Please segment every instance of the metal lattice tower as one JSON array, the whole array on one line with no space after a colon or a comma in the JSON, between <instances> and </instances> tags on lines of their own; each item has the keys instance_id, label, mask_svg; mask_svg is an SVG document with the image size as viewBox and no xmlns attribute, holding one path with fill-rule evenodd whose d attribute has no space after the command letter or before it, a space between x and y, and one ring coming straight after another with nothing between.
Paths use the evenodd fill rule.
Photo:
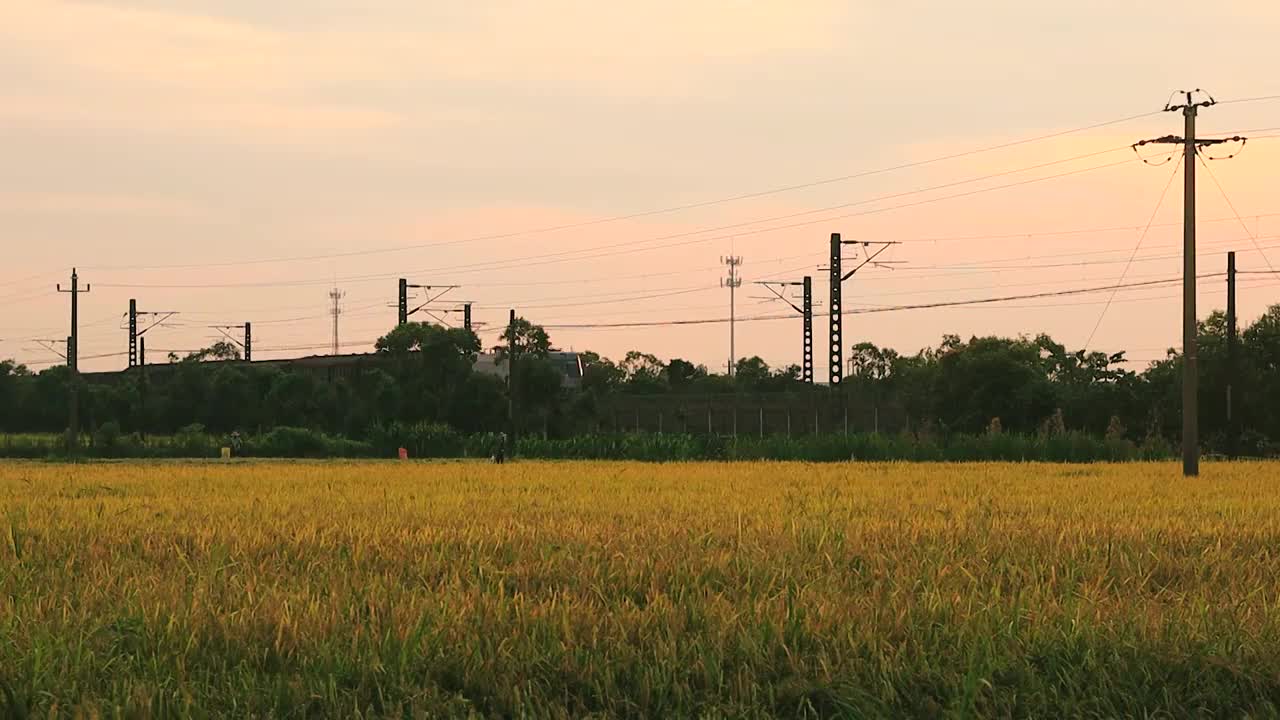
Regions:
<instances>
[{"instance_id":1,"label":"metal lattice tower","mask_svg":"<svg viewBox=\"0 0 1280 720\"><path fill-rule=\"evenodd\" d=\"M338 355L340 351L339 332L339 318L342 313L340 302L346 294L335 287L330 291L329 296L332 301L332 307L330 311L333 319L332 340L332 347L331 354Z\"/></svg>"},{"instance_id":2,"label":"metal lattice tower","mask_svg":"<svg viewBox=\"0 0 1280 720\"><path fill-rule=\"evenodd\" d=\"M831 233L830 241L829 275L830 279L829 316L829 382L831 386L838 386L842 381L843 376L842 331L842 243L840 233Z\"/></svg>"},{"instance_id":3,"label":"metal lattice tower","mask_svg":"<svg viewBox=\"0 0 1280 720\"><path fill-rule=\"evenodd\" d=\"M727 374L732 377L735 373L736 357L736 291L742 283L738 268L742 265L744 259L740 256L721 257L721 263L728 267L728 277L721 279L721 287L729 288L730 298L730 324L729 359L727 369Z\"/></svg>"}]
</instances>

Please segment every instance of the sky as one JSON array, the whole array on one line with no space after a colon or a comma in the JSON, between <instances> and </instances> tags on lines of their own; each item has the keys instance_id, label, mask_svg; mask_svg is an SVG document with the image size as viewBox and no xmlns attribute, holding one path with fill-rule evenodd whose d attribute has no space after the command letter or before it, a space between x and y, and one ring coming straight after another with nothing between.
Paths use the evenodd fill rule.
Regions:
<instances>
[{"instance_id":1,"label":"sky","mask_svg":"<svg viewBox=\"0 0 1280 720\"><path fill-rule=\"evenodd\" d=\"M1137 370L1180 342L1180 287L1168 285L932 309L896 307L1174 279L1181 271L1182 174L1168 147L1129 148L1136 140L1183 132L1181 115L1159 112L1175 89L1204 88L1222 103L1200 113L1199 134L1253 136L1236 157L1198 165L1199 271L1222 272L1227 250L1237 250L1241 270L1280 269L1280 100L1279 4L1247 0L1213 7L1189 2L970 3L699 0L606 3L566 0L424 3L417 0L0 0L0 355L40 369L61 361L38 342L68 335L70 268L93 289L80 299L82 370L122 368L128 339L120 321L133 297L141 310L179 313L147 333L149 361L207 346L220 336L214 326L253 322L256 358L324 354L331 341L330 290L344 291L339 331L343 351L360 352L395 324L396 279L452 289L431 307L446 310L471 300L484 344L493 345L510 308L548 327L555 345L618 357L633 348L723 368L729 354L727 324L666 325L667 321L718 320L730 315L721 257L742 256L736 351L780 366L800 362L801 320L790 310L753 282L813 277L818 313L825 311L827 238L899 242L845 283L845 310L866 311L845 318L846 343L868 341L912 354L943 336L1050 334L1070 348L1126 352ZM1280 299L1280 275L1250 274L1239 279L1240 314L1246 322ZM1213 276L1200 284L1200 315L1225 304L1225 281ZM826 320L816 319L816 344L826 343Z\"/></svg>"}]
</instances>

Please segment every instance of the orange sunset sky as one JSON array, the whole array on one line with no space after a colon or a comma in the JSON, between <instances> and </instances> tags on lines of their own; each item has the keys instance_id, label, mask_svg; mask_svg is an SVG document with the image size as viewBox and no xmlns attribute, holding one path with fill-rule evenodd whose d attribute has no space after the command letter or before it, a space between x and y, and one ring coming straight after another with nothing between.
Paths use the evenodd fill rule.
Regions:
<instances>
[{"instance_id":1,"label":"orange sunset sky","mask_svg":"<svg viewBox=\"0 0 1280 720\"><path fill-rule=\"evenodd\" d=\"M554 327L726 317L720 255L743 255L739 316L780 314L750 282L812 275L824 309L826 237L902 241L887 254L897 270L866 268L845 287L847 310L1042 292L1175 277L1180 271L1182 181L1165 148L1144 148L1144 165L1127 146L1140 139L1182 132L1180 115L1158 112L1174 89L1203 87L1223 103L1201 112L1200 133L1251 135L1240 156L1199 168L1200 271L1220 272L1231 248L1245 271L1280 266L1280 98L1279 59L1280 3L1100 2L827 2L503 0L457 3L410 0L104 0L73 2L7 0L0 5L0 352L39 369L60 361L35 341L68 335L68 298L53 291L75 265L93 289L81 302L82 370L122 368L127 339L119 321L132 296L142 309L181 312L147 336L149 360L211 344L215 324L253 321L257 358L322 354L330 341L327 294L335 282L346 294L340 334L346 351L361 351L395 323L395 281L463 286L446 297L474 301L485 344L492 344L509 308L550 327L556 345L618 357L635 348L722 368L728 353L728 325L627 328ZM847 342L870 341L912 353L943 335L1049 333L1072 349L1127 350L1136 370L1180 341L1179 287L1119 291L1103 316L1107 293L986 305L854 315L845 324ZM780 365L800 362L800 319L739 323L737 352ZM1280 299L1280 276L1241 277L1240 312L1246 322ZM1132 120L884 173L867 172L1121 119ZM1201 315L1224 305L1225 283L1216 277L1201 284Z\"/></svg>"}]
</instances>

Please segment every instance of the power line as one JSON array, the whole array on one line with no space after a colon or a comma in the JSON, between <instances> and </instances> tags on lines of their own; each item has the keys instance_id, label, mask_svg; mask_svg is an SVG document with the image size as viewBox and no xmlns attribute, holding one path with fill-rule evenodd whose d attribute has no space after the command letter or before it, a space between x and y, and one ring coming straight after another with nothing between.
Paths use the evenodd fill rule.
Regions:
<instances>
[{"instance_id":1,"label":"power line","mask_svg":"<svg viewBox=\"0 0 1280 720\"><path fill-rule=\"evenodd\" d=\"M1116 289L1132 289L1162 287L1178 282L1178 277L1157 280L1048 292L930 303L893 305L845 310L843 314L870 314L922 309L937 309L1005 303L1028 299L1038 299L1095 293ZM603 329L717 324L728 322L726 317L688 320L649 321L614 323L545 323L543 328L560 330L579 329ZM331 344L300 344L260 348L258 352L282 352L304 350L331 349ZM795 315L758 315L738 318L739 322L757 322L788 319ZM374 340L341 342L341 347L373 346ZM1114 302L1135 302L1166 299L1177 296L1162 296L1150 298L1119 299ZM82 359L99 359L119 357L125 354L117 352L86 356ZM1240 274L1274 275L1280 272L1266 271L1240 271ZM1199 276L1198 281L1221 277L1226 273L1212 273ZM1062 307L1061 304L1037 306L1028 306L1029 309ZM30 366L50 364L37 361L23 364ZM161 352L185 353L194 351L157 350ZM1260 284L1253 287L1272 286L1267 284ZM830 314L819 311L818 316Z\"/></svg>"},{"instance_id":2,"label":"power line","mask_svg":"<svg viewBox=\"0 0 1280 720\"><path fill-rule=\"evenodd\" d=\"M61 271L51 270L47 270L15 280L6 281L0 284L0 287L6 287L23 284L38 280L43 280L49 277L60 274Z\"/></svg>"},{"instance_id":3,"label":"power line","mask_svg":"<svg viewBox=\"0 0 1280 720\"><path fill-rule=\"evenodd\" d=\"M816 225L833 221L909 208L932 203L1011 188L1131 163L1131 158L1122 161L1089 167L1041 177L908 203L777 226L755 229L740 230L735 233L695 239L647 247L599 253L592 255L560 260L542 260L569 253L545 254L484 263L474 263L435 269L436 271L471 272L490 272L494 270L521 268L576 261L685 246L723 240L728 240L745 235L756 235ZM694 233L680 233L669 237L680 237Z\"/></svg>"},{"instance_id":4,"label":"power line","mask_svg":"<svg viewBox=\"0 0 1280 720\"><path fill-rule=\"evenodd\" d=\"M1141 231L1144 225L1124 225L1084 228L1078 228L986 234L896 238L899 242L915 244L961 241L992 240L1087 234L1097 234L1113 232ZM1199 219L1200 224L1235 222L1235 217L1219 217L1221 218ZM1280 211L1249 215L1249 217L1262 218L1280 217ZM1151 225L1152 228L1181 227L1181 223L1156 223Z\"/></svg>"},{"instance_id":5,"label":"power line","mask_svg":"<svg viewBox=\"0 0 1280 720\"><path fill-rule=\"evenodd\" d=\"M894 205L765 228L741 229L735 233L651 245L647 243L672 240L792 218L923 193L999 177L1116 151L1121 149L1110 149L993 174L895 193L823 208L730 224L620 242L611 242L582 249L549 252L506 259L411 270L412 274L427 273L487 273L496 270L523 268L533 265L549 265L666 249L724 240L745 234L763 234L881 213L1009 189L1133 163L1132 158L1019 181ZM334 279L315 279L315 281L288 281L232 283L101 283L101 287L138 288L168 288L172 290L208 290L212 288L317 286L332 283ZM337 279L344 283L377 282L406 272L359 275Z\"/></svg>"},{"instance_id":6,"label":"power line","mask_svg":"<svg viewBox=\"0 0 1280 720\"><path fill-rule=\"evenodd\" d=\"M900 311L998 303L1012 301L1076 295L1107 291L1118 287L1123 288L1155 287L1180 282L1182 278L1167 278L1158 280L1036 293L953 301L842 310L843 315L875 314ZM542 325L547 329L580 329L622 327L645 327L718 324L728 322L728 317L698 319L630 322L625 323L553 324ZM789 319L794 315L782 314L778 315L761 315L738 318L738 322L753 322ZM1222 277L1226 273L1213 273L1198 276L1202 278ZM831 313L827 311L814 314L816 316L825 316Z\"/></svg>"},{"instance_id":7,"label":"power line","mask_svg":"<svg viewBox=\"0 0 1280 720\"><path fill-rule=\"evenodd\" d=\"M1266 95L1268 96L1263 96L1217 101L1217 104L1223 105L1263 101L1280 100L1280 95Z\"/></svg>"},{"instance_id":8,"label":"power line","mask_svg":"<svg viewBox=\"0 0 1280 720\"><path fill-rule=\"evenodd\" d=\"M1217 188L1243 230L1270 269L1272 268L1271 262L1267 256L1258 245L1257 239L1245 223L1206 159L1197 152L1197 156L1200 160L1201 164L1208 173L1211 179Z\"/></svg>"},{"instance_id":9,"label":"power line","mask_svg":"<svg viewBox=\"0 0 1280 720\"><path fill-rule=\"evenodd\" d=\"M704 201L606 217L592 220L444 241L366 249L347 252L245 260L241 261L170 264L138 266L86 266L97 270L203 268L341 258L504 239L555 232L672 213L783 193L929 165L1089 131L1157 115L1159 112L1148 112L974 149L840 176Z\"/></svg>"},{"instance_id":10,"label":"power line","mask_svg":"<svg viewBox=\"0 0 1280 720\"><path fill-rule=\"evenodd\" d=\"M1118 282L1123 282L1126 276L1162 205L1182 163L1180 157L1162 190L1155 207L1150 215L1146 226L1141 233L1123 269ZM1106 305L1104 305L1083 347L1089 347L1110 307L1110 301L1115 297L1115 290L1113 290Z\"/></svg>"}]
</instances>

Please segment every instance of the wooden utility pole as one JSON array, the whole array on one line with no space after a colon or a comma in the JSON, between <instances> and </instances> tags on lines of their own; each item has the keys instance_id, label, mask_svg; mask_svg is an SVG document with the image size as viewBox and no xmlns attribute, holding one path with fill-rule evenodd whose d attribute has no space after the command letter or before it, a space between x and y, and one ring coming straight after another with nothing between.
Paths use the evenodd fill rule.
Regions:
<instances>
[{"instance_id":1,"label":"wooden utility pole","mask_svg":"<svg viewBox=\"0 0 1280 720\"><path fill-rule=\"evenodd\" d=\"M1238 370L1238 339L1236 301L1236 257L1234 251L1229 251L1227 257L1227 365L1226 412L1228 439L1228 456L1234 459L1239 454L1239 435L1234 404L1233 392Z\"/></svg>"},{"instance_id":2,"label":"wooden utility pole","mask_svg":"<svg viewBox=\"0 0 1280 720\"><path fill-rule=\"evenodd\" d=\"M90 292L91 286L87 283L83 288L79 287L77 270L73 268L70 288L64 291L59 284L55 286L57 291L71 294L70 335L67 341L67 353L66 357L69 371L69 385L68 450L73 452L79 448L78 383L78 294Z\"/></svg>"},{"instance_id":3,"label":"wooden utility pole","mask_svg":"<svg viewBox=\"0 0 1280 720\"><path fill-rule=\"evenodd\" d=\"M1184 138L1184 228L1183 329L1184 363L1182 395L1183 413L1183 467L1185 476L1197 476L1199 471L1197 319L1196 298L1196 230L1195 163L1197 149L1195 135L1195 123L1198 105L1192 101L1191 93L1187 93L1187 102L1182 108L1185 123Z\"/></svg>"},{"instance_id":4,"label":"wooden utility pole","mask_svg":"<svg viewBox=\"0 0 1280 720\"><path fill-rule=\"evenodd\" d=\"M512 308L509 315L508 334L508 414L509 440L514 444L516 433L515 413L516 369L516 354L517 350L516 335L516 311Z\"/></svg>"},{"instance_id":5,"label":"wooden utility pole","mask_svg":"<svg viewBox=\"0 0 1280 720\"><path fill-rule=\"evenodd\" d=\"M1179 144L1183 147L1184 197L1183 284L1183 324L1182 440L1183 474L1188 477L1197 476L1199 472L1197 311L1196 304L1196 160L1199 147L1231 142L1243 142L1244 138L1201 139L1196 137L1196 119L1199 108L1212 106L1217 102L1205 92L1198 90L1181 92L1185 99L1183 104L1167 104L1164 110L1170 112L1182 112L1184 119L1184 133L1183 137L1165 136L1136 143L1134 149L1147 144ZM1207 100L1195 101L1194 96L1201 93Z\"/></svg>"},{"instance_id":6,"label":"wooden utility pole","mask_svg":"<svg viewBox=\"0 0 1280 720\"><path fill-rule=\"evenodd\" d=\"M57 292L69 293L71 297L71 333L67 355L68 366L73 375L78 372L78 294L90 292L91 286L87 283L83 288L79 287L77 270L73 267L70 289L62 290L60 283L56 286Z\"/></svg>"}]
</instances>

